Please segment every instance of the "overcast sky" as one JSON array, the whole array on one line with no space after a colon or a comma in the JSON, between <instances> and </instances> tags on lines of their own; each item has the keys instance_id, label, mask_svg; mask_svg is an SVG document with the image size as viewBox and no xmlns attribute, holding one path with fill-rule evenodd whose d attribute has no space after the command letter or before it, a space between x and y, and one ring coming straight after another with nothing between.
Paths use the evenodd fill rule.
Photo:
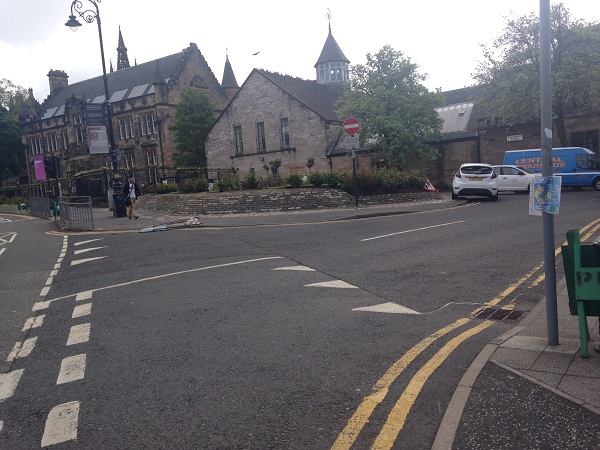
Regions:
<instances>
[{"instance_id":1,"label":"overcast sky","mask_svg":"<svg viewBox=\"0 0 600 450\"><path fill-rule=\"evenodd\" d=\"M116 69L118 34L120 25L131 64L146 62L181 51L192 42L196 43L217 78L221 82L227 52L238 82L242 84L254 67L311 80L316 79L314 67L328 34L327 9L331 11L332 34L351 64L366 63L366 53L375 53L387 44L419 65L419 72L428 76L425 84L431 91L438 87L445 91L473 84L471 76L482 57L481 44L489 46L502 31L508 17L539 13L539 0L462 0L458 1L436 0L401 1L379 0L362 1L350 0L328 3L321 0L279 1L268 0L251 2L246 0L211 1L187 0L170 1L148 0L101 0L99 4L107 68L111 59ZM47 74L50 69L64 70L69 76L69 82L73 83L102 74L97 24L84 23L75 34L64 25L70 13L72 0L0 0L0 76L26 88L33 88L35 97L41 102L49 93ZM563 0L574 18L600 22L600 0ZM81 0L83 5L93 7L89 0Z\"/></svg>"}]
</instances>

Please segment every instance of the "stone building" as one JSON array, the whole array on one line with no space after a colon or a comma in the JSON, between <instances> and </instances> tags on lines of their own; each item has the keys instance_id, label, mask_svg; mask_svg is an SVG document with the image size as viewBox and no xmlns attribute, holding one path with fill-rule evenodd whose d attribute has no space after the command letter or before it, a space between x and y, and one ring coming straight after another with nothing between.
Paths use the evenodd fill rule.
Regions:
<instances>
[{"instance_id":1,"label":"stone building","mask_svg":"<svg viewBox=\"0 0 600 450\"><path fill-rule=\"evenodd\" d=\"M174 137L171 127L176 107L184 90L192 86L207 94L211 99L215 108L215 117L221 113L239 88L227 57L222 82L220 84L195 43L180 52L141 64L130 66L120 29L117 70L107 74L116 150L116 164L121 178L134 175L139 183L152 184L170 175L168 169L173 166ZM51 94L40 104L34 99L31 91L21 118L23 143L26 147L28 177L30 185L37 185L41 190L46 189L46 183L37 183L33 161L50 157L60 168L54 176L62 194L101 195L110 184L109 178L115 168L107 147L98 153L92 142L94 134L90 132L90 105L101 105L105 100L103 80L101 76L70 84L66 72L52 69L48 74ZM58 186L47 183L54 193L58 193Z\"/></svg>"},{"instance_id":2,"label":"stone building","mask_svg":"<svg viewBox=\"0 0 600 450\"><path fill-rule=\"evenodd\" d=\"M340 143L341 121L335 111L335 104L341 96L349 80L349 62L335 40L329 27L329 32L323 48L315 66L316 80L306 80L263 70L254 69L212 127L206 141L207 160L210 167L238 169L242 175L253 171L267 175L271 169L269 163L280 160L279 174L285 176L291 172L308 173L308 169L326 171L334 169L332 150Z\"/></svg>"}]
</instances>

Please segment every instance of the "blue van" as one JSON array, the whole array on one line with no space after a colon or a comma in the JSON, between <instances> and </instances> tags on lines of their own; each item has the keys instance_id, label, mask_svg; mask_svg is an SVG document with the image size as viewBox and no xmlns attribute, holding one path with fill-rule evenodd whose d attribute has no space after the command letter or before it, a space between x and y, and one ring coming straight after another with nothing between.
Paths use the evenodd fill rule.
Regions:
<instances>
[{"instance_id":1,"label":"blue van","mask_svg":"<svg viewBox=\"0 0 600 450\"><path fill-rule=\"evenodd\" d=\"M567 147L565 148L556 148L552 149L553 169L554 174L562 176L562 186L573 187L590 187L600 192L600 159L595 153L588 149L580 147ZM514 165L522 167L534 173L542 173L542 160L541 149L529 149L527 150L514 150L505 152L504 161L504 165Z\"/></svg>"}]
</instances>

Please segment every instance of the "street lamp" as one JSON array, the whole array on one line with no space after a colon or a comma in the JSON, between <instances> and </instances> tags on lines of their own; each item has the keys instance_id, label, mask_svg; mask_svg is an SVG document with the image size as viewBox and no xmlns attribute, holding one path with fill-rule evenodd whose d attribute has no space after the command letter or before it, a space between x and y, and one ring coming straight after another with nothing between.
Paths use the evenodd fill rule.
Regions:
<instances>
[{"instance_id":1,"label":"street lamp","mask_svg":"<svg viewBox=\"0 0 600 450\"><path fill-rule=\"evenodd\" d=\"M82 25L77 19L75 14L82 18L88 23L97 22L99 37L103 74L104 92L105 98L103 103L107 113L108 126L107 128L110 147L110 157L113 175L112 185L113 193L120 192L121 186L116 155L116 149L112 116L112 109L109 100L109 93L102 37L101 22L98 5L101 0L86 0L93 5L94 9L85 9L81 0L73 0L71 7L71 15L69 15L69 20L64 24L75 32Z\"/></svg>"}]
</instances>

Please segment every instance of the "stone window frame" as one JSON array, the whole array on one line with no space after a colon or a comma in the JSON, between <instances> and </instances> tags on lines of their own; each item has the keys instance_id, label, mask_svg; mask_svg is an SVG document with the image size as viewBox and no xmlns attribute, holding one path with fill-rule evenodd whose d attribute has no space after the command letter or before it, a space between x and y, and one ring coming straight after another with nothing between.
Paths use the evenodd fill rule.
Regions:
<instances>
[{"instance_id":1,"label":"stone window frame","mask_svg":"<svg viewBox=\"0 0 600 450\"><path fill-rule=\"evenodd\" d=\"M258 153L264 153L267 151L266 146L266 141L265 126L264 121L260 117L256 123L257 150Z\"/></svg>"},{"instance_id":2,"label":"stone window frame","mask_svg":"<svg viewBox=\"0 0 600 450\"><path fill-rule=\"evenodd\" d=\"M287 149L291 147L290 140L289 121L289 117L280 117L280 145L282 149Z\"/></svg>"},{"instance_id":3,"label":"stone window frame","mask_svg":"<svg viewBox=\"0 0 600 450\"><path fill-rule=\"evenodd\" d=\"M234 137L234 138L235 155L243 155L244 151L243 150L243 140L242 127L240 123L235 123L233 127Z\"/></svg>"},{"instance_id":4,"label":"stone window frame","mask_svg":"<svg viewBox=\"0 0 600 450\"><path fill-rule=\"evenodd\" d=\"M85 136L83 127L84 127L83 121L83 117L81 113L77 113L73 115L73 120L75 132L76 142L77 144L82 143L85 141Z\"/></svg>"}]
</instances>

